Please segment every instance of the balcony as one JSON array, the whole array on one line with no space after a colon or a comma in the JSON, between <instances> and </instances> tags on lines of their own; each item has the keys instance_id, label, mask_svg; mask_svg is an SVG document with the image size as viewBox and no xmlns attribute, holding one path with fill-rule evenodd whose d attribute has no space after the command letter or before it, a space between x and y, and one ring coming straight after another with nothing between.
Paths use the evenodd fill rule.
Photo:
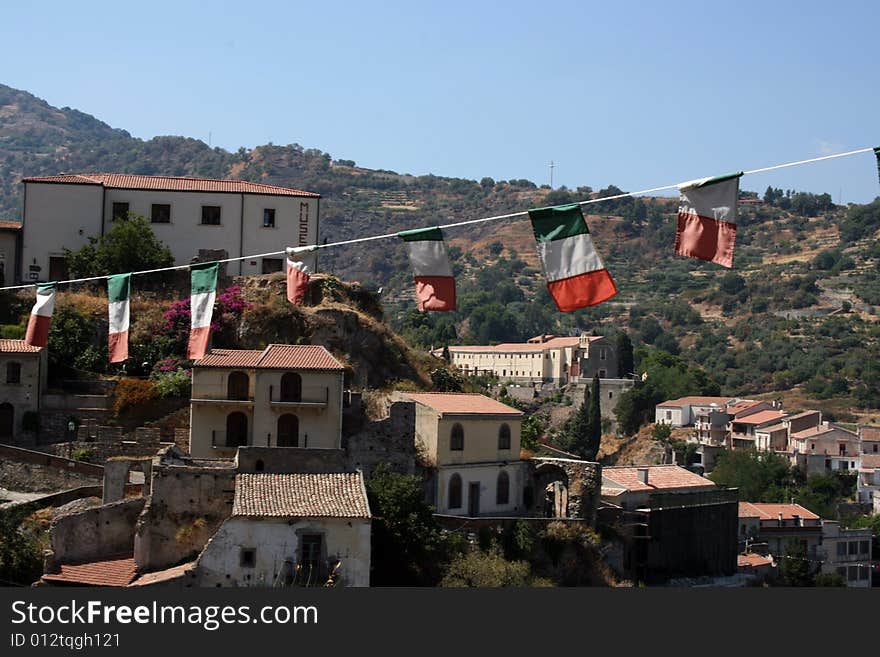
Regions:
<instances>
[{"instance_id":1,"label":"balcony","mask_svg":"<svg viewBox=\"0 0 880 657\"><path fill-rule=\"evenodd\" d=\"M229 399L231 398L207 397L191 397L191 404L218 405L230 407L249 408L253 408L254 404L254 398L252 397Z\"/></svg>"},{"instance_id":2,"label":"balcony","mask_svg":"<svg viewBox=\"0 0 880 657\"><path fill-rule=\"evenodd\" d=\"M329 401L329 387L318 387L304 388L299 395L282 395L280 390L275 390L273 386L270 386L270 406L278 408L326 408Z\"/></svg>"}]
</instances>

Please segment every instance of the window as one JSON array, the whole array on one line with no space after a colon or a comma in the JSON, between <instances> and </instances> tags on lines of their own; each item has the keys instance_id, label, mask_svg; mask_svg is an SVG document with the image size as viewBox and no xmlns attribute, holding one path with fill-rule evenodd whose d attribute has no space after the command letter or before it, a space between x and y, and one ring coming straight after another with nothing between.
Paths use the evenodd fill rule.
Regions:
<instances>
[{"instance_id":1,"label":"window","mask_svg":"<svg viewBox=\"0 0 880 657\"><path fill-rule=\"evenodd\" d=\"M859 542L859 553L862 554L868 554L870 550L869 547L869 541L865 540Z\"/></svg>"},{"instance_id":2,"label":"window","mask_svg":"<svg viewBox=\"0 0 880 657\"><path fill-rule=\"evenodd\" d=\"M279 258L262 258L262 274L266 274L278 272L281 272L283 268L283 260Z\"/></svg>"},{"instance_id":3,"label":"window","mask_svg":"<svg viewBox=\"0 0 880 657\"><path fill-rule=\"evenodd\" d=\"M451 433L450 450L455 451L463 451L464 435L463 428L459 423L455 423L452 428Z\"/></svg>"},{"instance_id":4,"label":"window","mask_svg":"<svg viewBox=\"0 0 880 657\"><path fill-rule=\"evenodd\" d=\"M300 564L306 567L315 567L320 566L322 549L322 535L318 534L305 534L301 536L300 555Z\"/></svg>"},{"instance_id":5,"label":"window","mask_svg":"<svg viewBox=\"0 0 880 657\"><path fill-rule=\"evenodd\" d=\"M249 397L249 378L247 374L243 372L238 371L230 373L228 378L227 391L227 398L231 400L247 400Z\"/></svg>"},{"instance_id":6,"label":"window","mask_svg":"<svg viewBox=\"0 0 880 657\"><path fill-rule=\"evenodd\" d=\"M602 369L600 369L598 373L600 379L601 378L606 378L606 370Z\"/></svg>"},{"instance_id":7,"label":"window","mask_svg":"<svg viewBox=\"0 0 880 657\"><path fill-rule=\"evenodd\" d=\"M118 221L126 219L129 211L129 203L125 202L114 202L112 205L112 221Z\"/></svg>"},{"instance_id":8,"label":"window","mask_svg":"<svg viewBox=\"0 0 880 657\"><path fill-rule=\"evenodd\" d=\"M151 209L151 223L170 223L170 209L172 207L168 204L152 204Z\"/></svg>"},{"instance_id":9,"label":"window","mask_svg":"<svg viewBox=\"0 0 880 657\"><path fill-rule=\"evenodd\" d=\"M228 415L226 421L226 447L233 447L246 446L248 443L248 418L244 413L238 412L233 412Z\"/></svg>"},{"instance_id":10,"label":"window","mask_svg":"<svg viewBox=\"0 0 880 657\"><path fill-rule=\"evenodd\" d=\"M202 206L201 224L206 225L220 225L221 221L221 206Z\"/></svg>"},{"instance_id":11,"label":"window","mask_svg":"<svg viewBox=\"0 0 880 657\"><path fill-rule=\"evenodd\" d=\"M846 547L846 542L838 542L837 545L837 554L840 558L840 556L845 556L847 548Z\"/></svg>"},{"instance_id":12,"label":"window","mask_svg":"<svg viewBox=\"0 0 880 657\"><path fill-rule=\"evenodd\" d=\"M666 417L667 420L671 420L672 416L672 412L667 410L665 413Z\"/></svg>"},{"instance_id":13,"label":"window","mask_svg":"<svg viewBox=\"0 0 880 657\"><path fill-rule=\"evenodd\" d=\"M285 402L300 402L302 399L302 380L300 375L295 372L287 372L281 377L280 396L280 401Z\"/></svg>"},{"instance_id":14,"label":"window","mask_svg":"<svg viewBox=\"0 0 880 657\"><path fill-rule=\"evenodd\" d=\"M6 384L19 384L21 380L21 367L20 363L14 362L8 362L6 368Z\"/></svg>"},{"instance_id":15,"label":"window","mask_svg":"<svg viewBox=\"0 0 880 657\"><path fill-rule=\"evenodd\" d=\"M448 490L448 507L451 509L460 509L462 506L462 481L460 475L456 474L453 474L449 481Z\"/></svg>"},{"instance_id":16,"label":"window","mask_svg":"<svg viewBox=\"0 0 880 657\"><path fill-rule=\"evenodd\" d=\"M509 476L505 471L501 471L498 476L496 491L496 505L505 505L509 503Z\"/></svg>"},{"instance_id":17,"label":"window","mask_svg":"<svg viewBox=\"0 0 880 657\"><path fill-rule=\"evenodd\" d=\"M849 547L848 552L849 555L857 555L859 551L859 548L858 541L853 541L848 543Z\"/></svg>"},{"instance_id":18,"label":"window","mask_svg":"<svg viewBox=\"0 0 880 657\"><path fill-rule=\"evenodd\" d=\"M613 392L609 392L608 394L608 398L611 399L613 399Z\"/></svg>"},{"instance_id":19,"label":"window","mask_svg":"<svg viewBox=\"0 0 880 657\"><path fill-rule=\"evenodd\" d=\"M256 552L255 548L241 548L240 553L240 566L246 568L254 568L256 559Z\"/></svg>"},{"instance_id":20,"label":"window","mask_svg":"<svg viewBox=\"0 0 880 657\"><path fill-rule=\"evenodd\" d=\"M607 352L606 348L601 348L600 351L600 360L607 360Z\"/></svg>"},{"instance_id":21,"label":"window","mask_svg":"<svg viewBox=\"0 0 880 657\"><path fill-rule=\"evenodd\" d=\"M509 450L511 447L511 434L509 424L503 423L499 429L498 440L498 450Z\"/></svg>"},{"instance_id":22,"label":"window","mask_svg":"<svg viewBox=\"0 0 880 657\"><path fill-rule=\"evenodd\" d=\"M263 228L275 228L275 209L270 208L266 208L263 212Z\"/></svg>"}]
</instances>

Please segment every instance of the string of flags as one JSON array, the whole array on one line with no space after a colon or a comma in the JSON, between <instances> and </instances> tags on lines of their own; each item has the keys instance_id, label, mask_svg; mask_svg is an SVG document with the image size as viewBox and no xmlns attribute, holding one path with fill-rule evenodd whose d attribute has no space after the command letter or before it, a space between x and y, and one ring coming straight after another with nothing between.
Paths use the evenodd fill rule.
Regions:
<instances>
[{"instance_id":1,"label":"string of flags","mask_svg":"<svg viewBox=\"0 0 880 657\"><path fill-rule=\"evenodd\" d=\"M30 314L25 340L28 345L47 347L57 285L106 279L108 292L108 350L111 364L128 359L128 336L130 321L131 276L188 268L191 273L191 326L186 358L193 360L203 359L208 348L220 263L285 254L287 297L292 304L301 304L312 273L301 260L301 255L318 249L396 237L404 242L413 272L416 300L419 311L453 311L457 308L455 280L443 236L443 229L527 215L530 219L548 289L558 309L567 312L603 303L617 294L617 286L598 253L583 215L582 206L637 195L677 188L680 194L674 249L676 255L695 258L732 268L737 227L736 218L740 178L745 175L873 151L880 179L880 147L862 149L726 175L583 201L438 226L302 247L287 247L284 251L225 259L217 261L81 279L2 287L0 291L36 286L36 300Z\"/></svg>"}]
</instances>

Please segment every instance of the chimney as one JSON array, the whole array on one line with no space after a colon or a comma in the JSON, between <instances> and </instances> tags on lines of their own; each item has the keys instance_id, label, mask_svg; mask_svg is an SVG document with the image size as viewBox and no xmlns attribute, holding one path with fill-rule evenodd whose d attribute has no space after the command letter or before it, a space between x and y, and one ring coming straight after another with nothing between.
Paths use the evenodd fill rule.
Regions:
<instances>
[{"instance_id":1,"label":"chimney","mask_svg":"<svg viewBox=\"0 0 880 657\"><path fill-rule=\"evenodd\" d=\"M778 526L781 527L784 525L783 514L784 513L780 512L778 514Z\"/></svg>"},{"instance_id":2,"label":"chimney","mask_svg":"<svg viewBox=\"0 0 880 657\"><path fill-rule=\"evenodd\" d=\"M646 467L641 467L637 469L638 477L639 482L646 485L648 484L649 474L649 469Z\"/></svg>"}]
</instances>

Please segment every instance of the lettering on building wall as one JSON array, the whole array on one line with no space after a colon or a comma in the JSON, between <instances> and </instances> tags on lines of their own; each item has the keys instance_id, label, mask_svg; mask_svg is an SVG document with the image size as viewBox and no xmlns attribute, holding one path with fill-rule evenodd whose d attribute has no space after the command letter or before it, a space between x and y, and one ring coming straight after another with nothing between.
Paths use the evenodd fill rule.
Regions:
<instances>
[{"instance_id":1,"label":"lettering on building wall","mask_svg":"<svg viewBox=\"0 0 880 657\"><path fill-rule=\"evenodd\" d=\"M299 246L304 246L308 244L309 207L308 202L300 202L299 229Z\"/></svg>"}]
</instances>

